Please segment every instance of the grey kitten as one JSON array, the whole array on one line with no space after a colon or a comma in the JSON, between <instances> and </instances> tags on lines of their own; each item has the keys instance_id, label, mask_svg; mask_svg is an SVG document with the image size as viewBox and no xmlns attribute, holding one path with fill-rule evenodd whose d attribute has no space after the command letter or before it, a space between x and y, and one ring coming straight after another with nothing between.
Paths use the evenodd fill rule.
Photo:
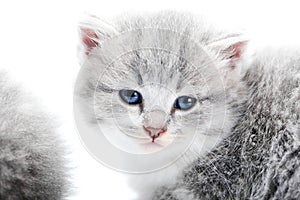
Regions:
<instances>
[{"instance_id":1,"label":"grey kitten","mask_svg":"<svg viewBox=\"0 0 300 200\"><path fill-rule=\"evenodd\" d=\"M124 158L120 158L126 167L137 170L132 172L148 172L143 174L130 175L129 185L138 193L137 199L173 199L195 199L205 197L198 194L201 187L194 185L202 180L200 171L194 172L198 167L197 160L202 163L209 164L213 153L208 153L222 141L235 141L230 138L241 133L233 133L241 123L247 110L249 83L242 78L251 76L247 71L248 60L244 58L244 51L248 43L241 34L217 28L209 24L204 20L199 20L186 13L162 12L150 15L133 16L117 19L110 24L93 17L83 22L80 26L81 45L79 51L82 67L76 88L77 100L90 124L96 124L103 128L102 132L119 149L135 154L153 155L147 162L142 158L131 160ZM163 185L172 185L185 168L184 182L164 189ZM226 152L236 149L221 149L219 156L227 161ZM219 192L209 189L208 199ZM153 198L154 191L158 188L162 189ZM216 176L226 171L220 168L221 172L215 172ZM221 197L231 198L226 194ZM203 181L208 180L206 176ZM192 163L195 168L191 168Z\"/></svg>"},{"instance_id":2,"label":"grey kitten","mask_svg":"<svg viewBox=\"0 0 300 200\"><path fill-rule=\"evenodd\" d=\"M1 73L0 76L0 199L16 200L25 199L23 200L42 199L63 199L68 193L67 184L68 186L65 150L62 141L56 131L55 125L49 117L37 107L36 103L8 80L5 74Z\"/></svg>"}]
</instances>

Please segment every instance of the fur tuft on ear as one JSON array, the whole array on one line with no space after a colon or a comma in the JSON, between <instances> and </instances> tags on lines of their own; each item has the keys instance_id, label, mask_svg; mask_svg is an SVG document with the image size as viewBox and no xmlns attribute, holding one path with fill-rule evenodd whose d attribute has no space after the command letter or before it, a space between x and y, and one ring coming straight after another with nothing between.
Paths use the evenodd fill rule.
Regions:
<instances>
[{"instance_id":1,"label":"fur tuft on ear","mask_svg":"<svg viewBox=\"0 0 300 200\"><path fill-rule=\"evenodd\" d=\"M112 25L106 22L105 21L94 16L89 16L79 24L79 33L81 48L79 53L88 56L93 49L97 47L101 47L101 43L106 39L111 37L117 34L118 32Z\"/></svg>"}]
</instances>

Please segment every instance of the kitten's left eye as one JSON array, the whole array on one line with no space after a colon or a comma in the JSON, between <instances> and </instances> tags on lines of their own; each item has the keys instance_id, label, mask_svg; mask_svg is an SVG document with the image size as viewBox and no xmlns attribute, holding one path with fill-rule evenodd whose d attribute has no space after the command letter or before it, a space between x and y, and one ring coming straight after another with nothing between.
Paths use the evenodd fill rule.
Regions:
<instances>
[{"instance_id":1,"label":"kitten's left eye","mask_svg":"<svg viewBox=\"0 0 300 200\"><path fill-rule=\"evenodd\" d=\"M122 100L126 103L132 105L138 104L142 103L142 96L138 91L132 90L127 90L123 89L119 91L119 94Z\"/></svg>"},{"instance_id":2,"label":"kitten's left eye","mask_svg":"<svg viewBox=\"0 0 300 200\"><path fill-rule=\"evenodd\" d=\"M191 108L195 105L196 101L197 101L196 98L191 97L187 96L182 96L177 98L174 104L174 108L177 109L183 110L187 110Z\"/></svg>"}]
</instances>

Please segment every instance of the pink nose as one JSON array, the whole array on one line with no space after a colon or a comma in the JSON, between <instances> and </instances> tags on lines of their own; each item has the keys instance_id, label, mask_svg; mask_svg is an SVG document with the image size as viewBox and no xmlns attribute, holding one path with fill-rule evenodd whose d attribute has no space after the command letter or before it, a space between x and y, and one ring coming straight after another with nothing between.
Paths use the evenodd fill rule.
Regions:
<instances>
[{"instance_id":1,"label":"pink nose","mask_svg":"<svg viewBox=\"0 0 300 200\"><path fill-rule=\"evenodd\" d=\"M143 126L144 129L149 135L152 139L152 141L153 143L155 139L159 137L159 136L165 132L166 132L167 128L165 127L161 128L145 127Z\"/></svg>"},{"instance_id":2,"label":"pink nose","mask_svg":"<svg viewBox=\"0 0 300 200\"><path fill-rule=\"evenodd\" d=\"M144 129L149 135L152 139L152 142L154 142L155 138L160 137L158 136L165 132L166 132L167 128L166 124L167 118L167 113L166 113L160 109L154 110L146 112L144 116L144 120L143 127Z\"/></svg>"}]
</instances>

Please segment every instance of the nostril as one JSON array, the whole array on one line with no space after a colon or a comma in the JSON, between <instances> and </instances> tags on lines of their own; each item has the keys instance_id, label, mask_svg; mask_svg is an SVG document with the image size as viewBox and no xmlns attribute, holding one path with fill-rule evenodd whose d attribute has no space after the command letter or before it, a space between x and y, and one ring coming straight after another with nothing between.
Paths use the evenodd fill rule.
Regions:
<instances>
[{"instance_id":1,"label":"nostril","mask_svg":"<svg viewBox=\"0 0 300 200\"><path fill-rule=\"evenodd\" d=\"M162 128L158 128L148 127L144 127L147 129L153 131L157 131L162 130Z\"/></svg>"},{"instance_id":2,"label":"nostril","mask_svg":"<svg viewBox=\"0 0 300 200\"><path fill-rule=\"evenodd\" d=\"M167 128L165 127L159 128L151 127L147 127L143 126L144 129L149 135L152 139L152 142L155 142L153 141L163 133L166 132Z\"/></svg>"},{"instance_id":3,"label":"nostril","mask_svg":"<svg viewBox=\"0 0 300 200\"><path fill-rule=\"evenodd\" d=\"M166 127L160 128L149 127L145 127L143 128L151 132L158 132L156 133L161 132L165 132L167 130Z\"/></svg>"}]
</instances>

